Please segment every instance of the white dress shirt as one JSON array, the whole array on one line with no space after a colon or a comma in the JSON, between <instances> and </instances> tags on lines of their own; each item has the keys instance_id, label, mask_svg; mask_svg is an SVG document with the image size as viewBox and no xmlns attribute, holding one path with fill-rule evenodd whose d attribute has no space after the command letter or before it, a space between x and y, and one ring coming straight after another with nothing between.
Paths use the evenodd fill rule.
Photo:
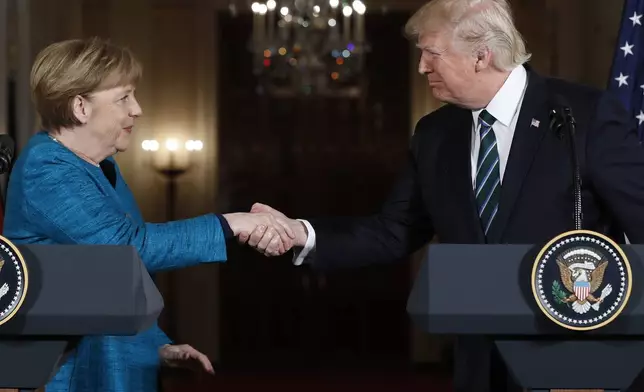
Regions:
<instances>
[{"instance_id":1,"label":"white dress shirt","mask_svg":"<svg viewBox=\"0 0 644 392\"><path fill-rule=\"evenodd\" d=\"M502 184L505 170L516 126L527 85L527 72L523 66L517 66L510 74L502 86L492 99L485 109L496 119L492 128L496 137L500 168L500 179ZM472 111L473 119L471 153L472 185L475 189L477 163L480 146L480 139L478 118L483 108ZM315 249L315 232L311 224L305 220L300 220L305 226L308 232L306 244L301 250L294 250L293 264L301 265L304 261Z\"/></svg>"},{"instance_id":2,"label":"white dress shirt","mask_svg":"<svg viewBox=\"0 0 644 392\"><path fill-rule=\"evenodd\" d=\"M497 147L499 158L500 179L502 185L504 173L506 167L517 122L527 83L527 72L523 66L519 66L512 71L501 88L492 99L485 109L496 119L492 128L494 132L497 143ZM472 110L473 122L471 152L472 182L474 189L475 185L479 148L480 150L480 138L478 118L483 109Z\"/></svg>"}]
</instances>

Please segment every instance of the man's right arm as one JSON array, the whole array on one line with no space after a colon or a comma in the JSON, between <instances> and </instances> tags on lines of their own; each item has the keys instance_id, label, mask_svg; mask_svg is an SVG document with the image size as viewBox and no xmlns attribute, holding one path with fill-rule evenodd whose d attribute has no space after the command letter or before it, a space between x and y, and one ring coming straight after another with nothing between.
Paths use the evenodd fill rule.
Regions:
<instances>
[{"instance_id":1,"label":"man's right arm","mask_svg":"<svg viewBox=\"0 0 644 392\"><path fill-rule=\"evenodd\" d=\"M431 239L434 232L430 217L424 204L420 187L417 163L416 136L412 141L412 149L401 175L379 213L364 217L337 217L309 219L308 221L291 219L290 224L297 227L301 234L295 242L293 261L295 265L308 264L317 269L352 267L369 264L393 262L402 259L419 248ZM251 211L270 212L287 219L282 213L262 204L260 209L255 206ZM247 244L253 246L260 241L259 237L253 238L254 232ZM303 234L305 228L308 234Z\"/></svg>"},{"instance_id":2,"label":"man's right arm","mask_svg":"<svg viewBox=\"0 0 644 392\"><path fill-rule=\"evenodd\" d=\"M423 201L414 159L410 156L406 166L380 211L374 215L362 217L329 217L308 219L315 234L314 246L307 256L306 263L317 269L330 269L396 262L406 257L432 239L434 232L432 223Z\"/></svg>"},{"instance_id":3,"label":"man's right arm","mask_svg":"<svg viewBox=\"0 0 644 392\"><path fill-rule=\"evenodd\" d=\"M307 234L307 238L304 247L300 248L294 249L293 263L297 266L301 265L311 259L315 252L315 231L309 222L305 220L301 219L296 219L299 221L305 226Z\"/></svg>"}]
</instances>

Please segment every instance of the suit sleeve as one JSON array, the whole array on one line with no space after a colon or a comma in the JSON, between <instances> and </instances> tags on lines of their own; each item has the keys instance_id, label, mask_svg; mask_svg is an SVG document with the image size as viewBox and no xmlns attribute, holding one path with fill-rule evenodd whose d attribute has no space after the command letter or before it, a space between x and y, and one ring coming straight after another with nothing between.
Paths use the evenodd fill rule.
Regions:
<instances>
[{"instance_id":1,"label":"suit sleeve","mask_svg":"<svg viewBox=\"0 0 644 392\"><path fill-rule=\"evenodd\" d=\"M616 220L619 226L625 233L632 243L644 243L644 151L640 143L637 132L637 125L631 118L620 102L606 92L599 100L595 120L588 135L586 158L592 188Z\"/></svg>"},{"instance_id":2,"label":"suit sleeve","mask_svg":"<svg viewBox=\"0 0 644 392\"><path fill-rule=\"evenodd\" d=\"M346 267L355 267L368 264L394 262L407 256L429 241L433 236L433 227L423 203L418 178L418 170L416 161L417 143L417 136L413 136L407 161L394 187L379 213L361 218L323 218L310 220L316 234L315 254L309 262L314 269L326 269Z\"/></svg>"},{"instance_id":3,"label":"suit sleeve","mask_svg":"<svg viewBox=\"0 0 644 392\"><path fill-rule=\"evenodd\" d=\"M46 236L61 244L89 244L130 245L135 247L147 269L150 273L198 264L202 262L225 261L227 256L224 231L216 215L205 215L194 218L164 223L148 223L140 224L119 209L111 198L103 194L91 178L77 168L64 162L34 162L25 171L24 183L29 185L25 190L26 204L29 211L29 219L43 231Z\"/></svg>"}]
</instances>

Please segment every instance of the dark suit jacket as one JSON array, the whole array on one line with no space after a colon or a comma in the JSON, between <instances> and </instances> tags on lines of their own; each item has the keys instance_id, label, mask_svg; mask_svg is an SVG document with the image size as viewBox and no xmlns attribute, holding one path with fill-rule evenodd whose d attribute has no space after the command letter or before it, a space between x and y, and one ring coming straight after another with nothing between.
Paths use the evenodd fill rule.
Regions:
<instances>
[{"instance_id":1,"label":"dark suit jacket","mask_svg":"<svg viewBox=\"0 0 644 392\"><path fill-rule=\"evenodd\" d=\"M477 215L472 180L470 157L472 128L472 112L449 104L425 116L418 122L411 142L408 160L389 197L380 211L372 216L360 218L323 218L310 220L316 232L316 251L312 261L313 267L324 269L395 261L405 257L425 244L436 234L441 243L487 243L533 244L546 242L558 234L574 229L572 157L567 137L561 138L549 128L549 111L553 106L553 96L559 95L570 105L577 123L576 143L582 168L583 192L583 228L597 231L612 236L617 242L624 242L623 235L614 235L625 232L632 243L644 243L644 152L638 140L635 123L618 100L605 92L555 79L542 78L528 66L528 85L521 108L503 180L499 210L486 239ZM532 119L539 120L539 127L532 126Z\"/></svg>"},{"instance_id":2,"label":"dark suit jacket","mask_svg":"<svg viewBox=\"0 0 644 392\"><path fill-rule=\"evenodd\" d=\"M528 72L528 85L520 111L503 180L499 210L486 239L478 217L472 184L471 161L472 111L448 105L422 118L417 124L411 143L407 162L389 197L379 212L371 216L359 218L322 218L309 220L316 231L316 251L309 263L317 270L397 261L404 258L431 240L435 234L441 243L482 243L543 244L560 233L574 229L574 210L572 156L568 138L560 138L549 126L549 111L559 96L570 105L577 123L576 141L583 183L583 228L600 232L624 243L624 232L632 243L644 243L644 152L639 142L634 121L617 99L604 92L559 80L541 77L526 65ZM505 391L505 376L490 378L490 343L478 337L460 337L456 345L455 385L456 391ZM533 119L539 121L539 126L532 126Z\"/></svg>"}]
</instances>

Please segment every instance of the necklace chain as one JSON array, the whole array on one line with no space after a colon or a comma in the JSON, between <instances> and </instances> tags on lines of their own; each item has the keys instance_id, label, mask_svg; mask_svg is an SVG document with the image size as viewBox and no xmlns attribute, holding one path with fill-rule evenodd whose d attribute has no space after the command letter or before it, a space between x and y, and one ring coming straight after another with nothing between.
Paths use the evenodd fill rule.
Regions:
<instances>
[{"instance_id":1,"label":"necklace chain","mask_svg":"<svg viewBox=\"0 0 644 392\"><path fill-rule=\"evenodd\" d=\"M67 146L57 139L57 138L50 134L48 134L51 139L70 150L71 151L82 159L93 165L93 166L100 167L100 165L87 156L87 155L80 152Z\"/></svg>"}]
</instances>

